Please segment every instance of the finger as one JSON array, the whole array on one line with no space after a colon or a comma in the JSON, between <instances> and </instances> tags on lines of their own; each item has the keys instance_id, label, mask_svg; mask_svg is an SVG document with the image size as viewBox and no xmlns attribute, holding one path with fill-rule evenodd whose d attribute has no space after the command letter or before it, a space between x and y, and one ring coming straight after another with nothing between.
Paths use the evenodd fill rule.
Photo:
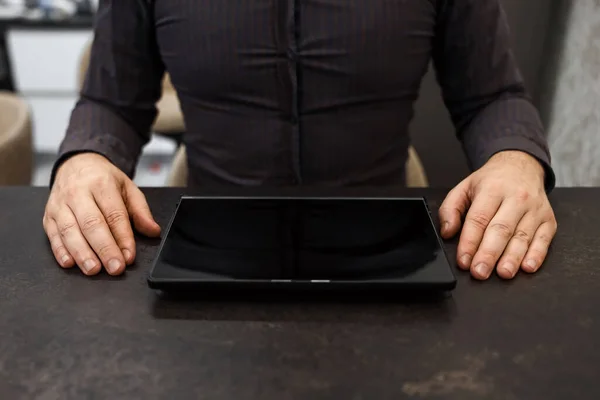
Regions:
<instances>
[{"instance_id":1,"label":"finger","mask_svg":"<svg viewBox=\"0 0 600 400\"><path fill-rule=\"evenodd\" d=\"M547 255L551 243L556 233L556 222L553 220L544 223L538 228L535 234L523 261L522 268L525 272L532 273L536 272L543 263Z\"/></svg>"},{"instance_id":2,"label":"finger","mask_svg":"<svg viewBox=\"0 0 600 400\"><path fill-rule=\"evenodd\" d=\"M70 206L80 228L81 232L91 247L98 256L108 273L112 275L119 275L124 271L125 263L122 252L117 245L113 236L98 206L90 195L77 197L77 204Z\"/></svg>"},{"instance_id":3,"label":"finger","mask_svg":"<svg viewBox=\"0 0 600 400\"><path fill-rule=\"evenodd\" d=\"M457 251L458 263L459 267L466 270L471 268L473 259L479 247L487 227L499 208L502 200L500 196L478 195L474 200L472 205L466 215L464 225L461 233Z\"/></svg>"},{"instance_id":4,"label":"finger","mask_svg":"<svg viewBox=\"0 0 600 400\"><path fill-rule=\"evenodd\" d=\"M515 232L516 228L526 211L525 203L511 200L506 200L501 205L487 227L478 249L473 259L471 270L473 277L483 280L489 278L497 263Z\"/></svg>"},{"instance_id":5,"label":"finger","mask_svg":"<svg viewBox=\"0 0 600 400\"><path fill-rule=\"evenodd\" d=\"M460 229L462 224L462 219L466 212L470 204L470 200L468 194L468 183L465 182L460 184L450 192L440 207L439 212L439 216L441 227L441 233L443 238L448 239L456 235Z\"/></svg>"},{"instance_id":6,"label":"finger","mask_svg":"<svg viewBox=\"0 0 600 400\"><path fill-rule=\"evenodd\" d=\"M139 188L131 182L125 184L124 192L124 197L126 206L130 216L132 217L134 224L137 230L144 235L150 237L158 237L161 231L160 227L153 218L145 197Z\"/></svg>"},{"instance_id":7,"label":"finger","mask_svg":"<svg viewBox=\"0 0 600 400\"><path fill-rule=\"evenodd\" d=\"M75 262L85 275L96 275L101 269L101 265L96 255L90 247L82 233L75 217L69 208L65 208L58 212L54 220L62 241L68 252L74 259Z\"/></svg>"},{"instance_id":8,"label":"finger","mask_svg":"<svg viewBox=\"0 0 600 400\"><path fill-rule=\"evenodd\" d=\"M105 219L115 241L121 251L126 264L131 264L135 258L135 243L134 236L126 207L121 194L116 186L112 186L93 192L94 199Z\"/></svg>"},{"instance_id":9,"label":"finger","mask_svg":"<svg viewBox=\"0 0 600 400\"><path fill-rule=\"evenodd\" d=\"M539 220L531 213L526 213L519 223L503 254L497 264L497 272L500 277L506 279L511 279L515 276L522 264L525 256L533 239L535 232L539 225Z\"/></svg>"},{"instance_id":10,"label":"finger","mask_svg":"<svg viewBox=\"0 0 600 400\"><path fill-rule=\"evenodd\" d=\"M61 238L56 222L48 217L45 216L43 226L50 243L51 248L54 255L59 265L63 268L72 268L75 264L75 263L64 244Z\"/></svg>"}]
</instances>

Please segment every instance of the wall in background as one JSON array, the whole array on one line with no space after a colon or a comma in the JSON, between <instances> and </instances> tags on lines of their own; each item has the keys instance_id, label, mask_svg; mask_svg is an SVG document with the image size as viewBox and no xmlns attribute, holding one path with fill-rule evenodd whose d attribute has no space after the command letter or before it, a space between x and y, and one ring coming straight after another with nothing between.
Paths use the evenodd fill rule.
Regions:
<instances>
[{"instance_id":1,"label":"wall in background","mask_svg":"<svg viewBox=\"0 0 600 400\"><path fill-rule=\"evenodd\" d=\"M561 186L600 186L600 6L600 2L596 0L570 0L561 2L560 14L564 16L563 24L557 24L556 43L553 49L552 61L547 78L547 103L544 107L548 129L548 133L554 168L557 174L557 184Z\"/></svg>"},{"instance_id":2,"label":"wall in background","mask_svg":"<svg viewBox=\"0 0 600 400\"><path fill-rule=\"evenodd\" d=\"M429 71L424 81L419 100L416 105L416 116L411 127L413 142L425 166L431 185L439 187L452 187L469 173L465 157L455 134L447 112L443 104L433 71ZM551 19L556 2L552 0L502 0L511 29L514 52L530 92L537 105L540 96L542 69L545 64L545 51L549 34L552 30Z\"/></svg>"}]
</instances>

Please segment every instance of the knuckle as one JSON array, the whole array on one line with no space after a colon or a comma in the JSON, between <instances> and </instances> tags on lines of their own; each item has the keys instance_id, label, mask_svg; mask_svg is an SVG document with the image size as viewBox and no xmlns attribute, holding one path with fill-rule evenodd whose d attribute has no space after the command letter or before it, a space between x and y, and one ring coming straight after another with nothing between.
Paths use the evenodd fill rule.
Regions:
<instances>
[{"instance_id":1,"label":"knuckle","mask_svg":"<svg viewBox=\"0 0 600 400\"><path fill-rule=\"evenodd\" d=\"M78 188L73 186L69 186L64 189L64 193L63 193L65 201L70 204L72 204L79 196L79 192Z\"/></svg>"},{"instance_id":2,"label":"knuckle","mask_svg":"<svg viewBox=\"0 0 600 400\"><path fill-rule=\"evenodd\" d=\"M458 247L458 253L461 254L467 254L472 258L477 251L479 247L480 242L472 238L465 238L460 240Z\"/></svg>"},{"instance_id":3,"label":"knuckle","mask_svg":"<svg viewBox=\"0 0 600 400\"><path fill-rule=\"evenodd\" d=\"M81 226L82 230L88 232L92 231L99 228L102 225L103 221L99 216L95 215L89 215L85 217L84 216Z\"/></svg>"},{"instance_id":4,"label":"knuckle","mask_svg":"<svg viewBox=\"0 0 600 400\"><path fill-rule=\"evenodd\" d=\"M97 188L101 190L105 190L107 188L111 185L111 181L108 176L104 175L97 175L93 177L92 182L92 187Z\"/></svg>"},{"instance_id":5,"label":"knuckle","mask_svg":"<svg viewBox=\"0 0 600 400\"><path fill-rule=\"evenodd\" d=\"M493 179L488 181L487 181L485 185L485 191L488 195L493 196L495 196L503 192L504 184L503 180L497 179Z\"/></svg>"},{"instance_id":6,"label":"knuckle","mask_svg":"<svg viewBox=\"0 0 600 400\"><path fill-rule=\"evenodd\" d=\"M57 173L55 182L50 193L50 197L53 198L51 197L59 196L62 191L64 190L66 182L69 182L69 179L65 179L63 176L64 171L62 169Z\"/></svg>"},{"instance_id":7,"label":"knuckle","mask_svg":"<svg viewBox=\"0 0 600 400\"><path fill-rule=\"evenodd\" d=\"M102 258L106 258L114 252L114 247L112 244L108 243L103 243L98 246L97 250L97 254Z\"/></svg>"},{"instance_id":8,"label":"knuckle","mask_svg":"<svg viewBox=\"0 0 600 400\"><path fill-rule=\"evenodd\" d=\"M71 254L78 264L80 264L89 259L93 259L95 257L88 250L84 249L74 249L74 250Z\"/></svg>"},{"instance_id":9,"label":"knuckle","mask_svg":"<svg viewBox=\"0 0 600 400\"><path fill-rule=\"evenodd\" d=\"M123 249L127 249L131 251L131 250L135 250L135 242L132 238L128 237L119 240L120 245Z\"/></svg>"},{"instance_id":10,"label":"knuckle","mask_svg":"<svg viewBox=\"0 0 600 400\"><path fill-rule=\"evenodd\" d=\"M546 247L548 247L550 244L552 240L552 236L548 234L544 233L543 233L539 235L537 239L540 243Z\"/></svg>"},{"instance_id":11,"label":"knuckle","mask_svg":"<svg viewBox=\"0 0 600 400\"><path fill-rule=\"evenodd\" d=\"M469 216L468 218L468 222L469 222L477 228L482 229L486 229L490 222L490 219L486 214L482 213L473 213L475 214Z\"/></svg>"},{"instance_id":12,"label":"knuckle","mask_svg":"<svg viewBox=\"0 0 600 400\"><path fill-rule=\"evenodd\" d=\"M61 244L52 244L53 253L54 253L57 258L60 258L62 255L67 253L66 248Z\"/></svg>"},{"instance_id":13,"label":"knuckle","mask_svg":"<svg viewBox=\"0 0 600 400\"><path fill-rule=\"evenodd\" d=\"M120 224L128 221L129 217L126 211L122 210L113 210L105 214L106 223L107 222L109 226L112 226Z\"/></svg>"},{"instance_id":14,"label":"knuckle","mask_svg":"<svg viewBox=\"0 0 600 400\"><path fill-rule=\"evenodd\" d=\"M480 242L474 238L465 238L463 242L464 246L464 248L469 249L477 249L477 246L478 248Z\"/></svg>"},{"instance_id":15,"label":"knuckle","mask_svg":"<svg viewBox=\"0 0 600 400\"><path fill-rule=\"evenodd\" d=\"M524 188L520 188L516 190L515 196L516 200L520 202L528 202L531 197L530 191Z\"/></svg>"},{"instance_id":16,"label":"knuckle","mask_svg":"<svg viewBox=\"0 0 600 400\"><path fill-rule=\"evenodd\" d=\"M539 264L545 259L545 255L546 253L540 250L536 249L532 249L528 252L527 257L527 258L535 260Z\"/></svg>"},{"instance_id":17,"label":"knuckle","mask_svg":"<svg viewBox=\"0 0 600 400\"><path fill-rule=\"evenodd\" d=\"M64 223L60 223L58 227L60 236L62 237L66 237L73 232L73 231L77 226L76 222L62 222Z\"/></svg>"},{"instance_id":18,"label":"knuckle","mask_svg":"<svg viewBox=\"0 0 600 400\"><path fill-rule=\"evenodd\" d=\"M56 232L49 235L48 236L50 242L53 247L58 245L62 245L62 241L58 232Z\"/></svg>"},{"instance_id":19,"label":"knuckle","mask_svg":"<svg viewBox=\"0 0 600 400\"><path fill-rule=\"evenodd\" d=\"M552 230L556 231L558 226L558 223L554 214L553 211L549 211L548 214L547 221L550 226L552 229Z\"/></svg>"},{"instance_id":20,"label":"knuckle","mask_svg":"<svg viewBox=\"0 0 600 400\"><path fill-rule=\"evenodd\" d=\"M45 219L49 219L55 216L57 212L58 209L55 198L50 198L52 199L49 199L44 210L44 214L43 218Z\"/></svg>"},{"instance_id":21,"label":"knuckle","mask_svg":"<svg viewBox=\"0 0 600 400\"><path fill-rule=\"evenodd\" d=\"M482 260L486 260L492 264L494 264L499 255L498 252L492 249L488 248L481 248L478 252L477 256Z\"/></svg>"},{"instance_id":22,"label":"knuckle","mask_svg":"<svg viewBox=\"0 0 600 400\"><path fill-rule=\"evenodd\" d=\"M539 214L546 215L548 215L548 211L547 211L549 208L546 202L542 199L540 200L535 200L529 209L533 210Z\"/></svg>"},{"instance_id":23,"label":"knuckle","mask_svg":"<svg viewBox=\"0 0 600 400\"><path fill-rule=\"evenodd\" d=\"M510 226L510 225L504 222L494 222L490 225L490 229L492 230L503 238L508 238L512 236L513 234L513 230Z\"/></svg>"},{"instance_id":24,"label":"knuckle","mask_svg":"<svg viewBox=\"0 0 600 400\"><path fill-rule=\"evenodd\" d=\"M517 229L514 234L513 236L514 238L515 239L528 244L531 242L531 235L524 231L525 230Z\"/></svg>"}]
</instances>

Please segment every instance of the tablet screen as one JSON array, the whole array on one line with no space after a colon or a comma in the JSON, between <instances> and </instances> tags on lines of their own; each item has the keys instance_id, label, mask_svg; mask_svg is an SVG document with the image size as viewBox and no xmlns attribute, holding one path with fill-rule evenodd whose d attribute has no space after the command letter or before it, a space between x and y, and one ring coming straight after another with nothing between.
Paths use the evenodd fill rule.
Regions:
<instances>
[{"instance_id":1,"label":"tablet screen","mask_svg":"<svg viewBox=\"0 0 600 400\"><path fill-rule=\"evenodd\" d=\"M448 281L454 278L423 198L396 199L384 198L295 198L183 197L180 202L164 239L152 273L153 279L191 279L209 281L238 280L303 281L361 281L394 280L425 282Z\"/></svg>"}]
</instances>

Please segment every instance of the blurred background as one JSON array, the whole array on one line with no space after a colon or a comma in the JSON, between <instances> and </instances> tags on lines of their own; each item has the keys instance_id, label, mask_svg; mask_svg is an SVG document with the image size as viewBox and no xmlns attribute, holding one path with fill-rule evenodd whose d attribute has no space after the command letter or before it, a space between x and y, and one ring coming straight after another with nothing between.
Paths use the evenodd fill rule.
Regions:
<instances>
[{"instance_id":1,"label":"blurred background","mask_svg":"<svg viewBox=\"0 0 600 400\"><path fill-rule=\"evenodd\" d=\"M0 113L0 185L17 184L47 185L51 167L66 129L71 110L76 101L82 74L86 67L86 50L92 38L94 13L98 0L0 0ZM514 50L532 97L540 109L546 127L559 186L600 186L600 76L600 2L596 0L502 0L511 26ZM459 143L456 139L432 71L425 77L411 130L412 138L431 186L451 187L468 174L466 162ZM182 127L167 124L166 120L155 123L153 139L145 148L135 180L141 186L161 186L167 183ZM165 95L165 115L175 109Z\"/></svg>"}]
</instances>

